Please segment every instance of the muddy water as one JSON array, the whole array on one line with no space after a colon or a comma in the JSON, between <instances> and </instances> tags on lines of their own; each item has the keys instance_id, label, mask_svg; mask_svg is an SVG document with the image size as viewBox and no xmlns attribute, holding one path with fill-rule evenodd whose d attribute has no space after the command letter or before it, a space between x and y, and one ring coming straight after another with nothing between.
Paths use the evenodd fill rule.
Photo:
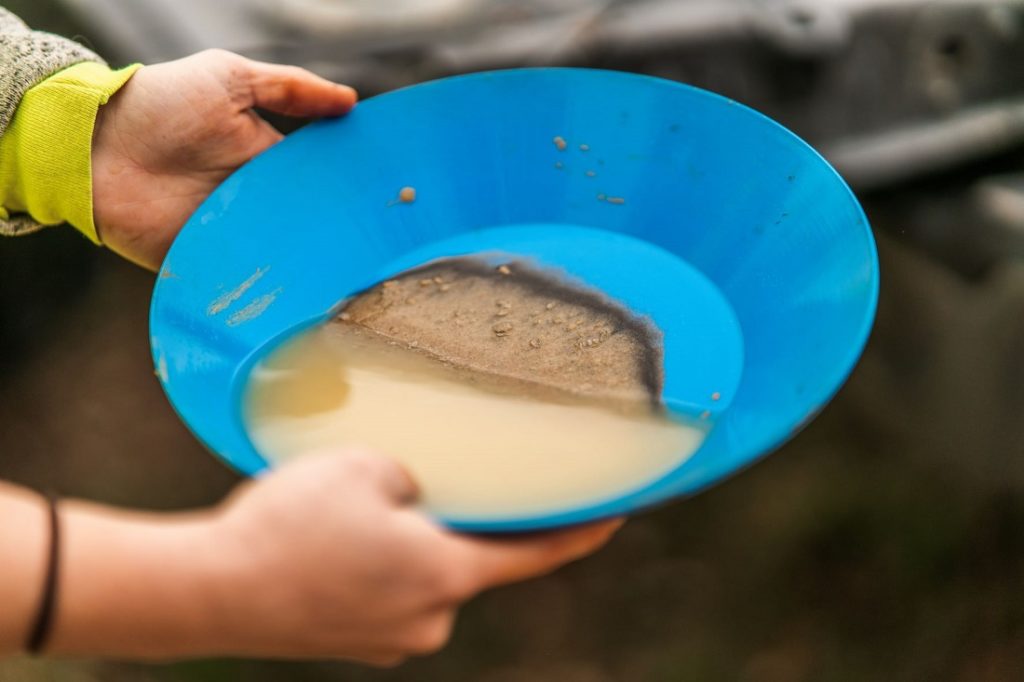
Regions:
<instances>
[{"instance_id":1,"label":"muddy water","mask_svg":"<svg viewBox=\"0 0 1024 682\"><path fill-rule=\"evenodd\" d=\"M272 462L279 463L321 448L360 446L390 455L402 463L420 483L426 509L450 517L486 517L542 513L606 499L637 488L667 472L691 455L702 441L703 431L666 418L647 402L608 404L567 394L559 397L547 391L539 397L517 387L400 347L374 333L352 325L329 324L291 340L254 367L245 397L246 425L256 448Z\"/></svg>"}]
</instances>

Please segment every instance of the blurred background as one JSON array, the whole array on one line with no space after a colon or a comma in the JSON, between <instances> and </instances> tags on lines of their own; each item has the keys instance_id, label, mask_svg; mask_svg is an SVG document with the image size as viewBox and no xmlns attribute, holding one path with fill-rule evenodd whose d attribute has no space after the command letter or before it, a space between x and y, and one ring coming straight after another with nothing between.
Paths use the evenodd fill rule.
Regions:
<instances>
[{"instance_id":1,"label":"blurred background","mask_svg":"<svg viewBox=\"0 0 1024 682\"><path fill-rule=\"evenodd\" d=\"M820 149L846 176L864 203L879 241L883 285L877 327L864 357L844 391L811 426L775 455L711 491L633 520L602 554L544 579L488 594L466 607L447 651L388 672L348 665L211 661L160 666L87 662L0 661L1 682L446 681L500 682L953 680L979 682L1024 679L1024 1L948 0L9 0L2 3L35 27L75 37L116 64L171 59L214 45L266 60L295 63L356 86L364 97L418 81L460 72L523 65L563 64L626 70L667 77L721 92L777 118ZM0 478L107 502L151 509L185 508L216 502L237 480L194 441L166 403L148 357L147 311L153 278L61 227L30 237L0 240Z\"/></svg>"}]
</instances>

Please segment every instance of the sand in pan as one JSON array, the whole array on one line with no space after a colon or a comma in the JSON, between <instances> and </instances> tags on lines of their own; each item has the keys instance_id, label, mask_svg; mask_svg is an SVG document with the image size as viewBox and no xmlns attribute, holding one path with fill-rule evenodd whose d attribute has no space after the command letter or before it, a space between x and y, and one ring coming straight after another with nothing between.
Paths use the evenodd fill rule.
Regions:
<instances>
[{"instance_id":1,"label":"sand in pan","mask_svg":"<svg viewBox=\"0 0 1024 682\"><path fill-rule=\"evenodd\" d=\"M686 460L700 445L704 432L668 417L661 403L661 342L656 329L595 290L515 261L498 265L475 259L456 259L432 263L382 283L352 298L335 321L296 338L255 366L246 399L247 429L261 453L276 464L324 448L364 447L396 458L420 484L422 506L444 517L477 519L548 513L611 498L641 488Z\"/></svg>"},{"instance_id":2,"label":"sand in pan","mask_svg":"<svg viewBox=\"0 0 1024 682\"><path fill-rule=\"evenodd\" d=\"M369 336L434 358L461 373L467 380L494 390L506 389L548 399L563 397L604 402L610 406L647 410L659 404L662 381L661 335L655 327L597 291L518 261L495 265L473 257L437 261L370 288L352 299L335 322L347 326L352 333Z\"/></svg>"}]
</instances>

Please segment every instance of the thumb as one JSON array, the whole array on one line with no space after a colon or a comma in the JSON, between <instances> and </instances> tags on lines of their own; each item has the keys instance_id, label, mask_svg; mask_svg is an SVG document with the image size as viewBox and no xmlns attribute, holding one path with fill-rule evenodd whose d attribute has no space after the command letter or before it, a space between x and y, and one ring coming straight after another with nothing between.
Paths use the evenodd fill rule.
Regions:
<instances>
[{"instance_id":1,"label":"thumb","mask_svg":"<svg viewBox=\"0 0 1024 682\"><path fill-rule=\"evenodd\" d=\"M360 450L348 450L338 456L341 466L337 471L340 476L361 478L371 486L385 493L388 498L398 503L407 504L414 502L419 495L419 489L417 484L404 467L394 460L390 458Z\"/></svg>"},{"instance_id":2,"label":"thumb","mask_svg":"<svg viewBox=\"0 0 1024 682\"><path fill-rule=\"evenodd\" d=\"M271 64L246 59L251 102L250 105L288 116L301 117L314 117L337 116L347 113L355 106L358 96L353 88L326 80L300 67Z\"/></svg>"},{"instance_id":3,"label":"thumb","mask_svg":"<svg viewBox=\"0 0 1024 682\"><path fill-rule=\"evenodd\" d=\"M360 449L323 449L310 451L292 461L287 462L279 469L268 471L266 479L297 482L300 490L309 489L312 481L314 490L325 488L353 493L367 493L389 505L396 504L401 505L410 504L416 500L419 494L418 486L405 469L394 460Z\"/></svg>"}]
</instances>

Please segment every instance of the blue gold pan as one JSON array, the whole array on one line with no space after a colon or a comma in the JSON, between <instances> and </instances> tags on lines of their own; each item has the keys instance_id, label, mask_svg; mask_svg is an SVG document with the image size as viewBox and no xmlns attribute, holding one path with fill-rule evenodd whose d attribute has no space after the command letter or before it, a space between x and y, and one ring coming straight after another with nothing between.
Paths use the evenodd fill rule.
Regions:
<instances>
[{"instance_id":1,"label":"blue gold pan","mask_svg":"<svg viewBox=\"0 0 1024 682\"><path fill-rule=\"evenodd\" d=\"M520 531L565 525L633 511L703 489L779 446L817 413L842 384L862 351L872 323L878 291L877 257L864 212L840 177L815 151L777 123L726 98L672 82L624 73L573 69L524 69L469 75L427 83L363 101L347 118L313 123L235 172L198 210L172 246L151 300L151 341L156 370L176 411L208 448L245 475L267 468L242 427L241 396L251 364L283 337L329 317L344 298L396 273L439 257L494 251L516 254L565 271L651 319L665 334L665 404L687 413L711 412L713 428L700 450L675 470L641 490L592 504L526 517L441 519L454 527L475 531ZM405 186L417 188L415 203L394 201Z\"/></svg>"}]
</instances>

